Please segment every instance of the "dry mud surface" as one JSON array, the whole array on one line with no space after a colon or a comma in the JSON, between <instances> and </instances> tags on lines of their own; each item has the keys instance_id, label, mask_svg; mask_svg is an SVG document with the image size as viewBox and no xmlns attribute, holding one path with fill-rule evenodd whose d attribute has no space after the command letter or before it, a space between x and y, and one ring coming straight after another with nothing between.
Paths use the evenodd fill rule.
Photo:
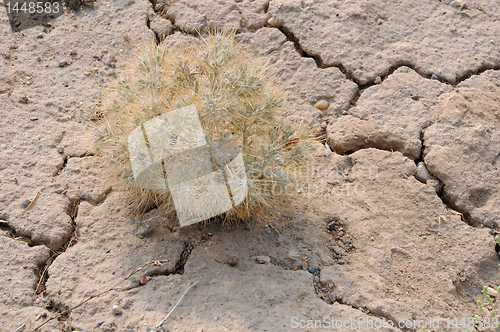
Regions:
<instances>
[{"instance_id":1,"label":"dry mud surface","mask_svg":"<svg viewBox=\"0 0 500 332\"><path fill-rule=\"evenodd\" d=\"M0 277L0 331L30 331L48 318L113 285L151 259L170 261L160 267L150 266L121 285L119 289L87 303L59 320L43 326L42 331L146 331L158 324L173 307L191 281L199 281L163 326L169 331L309 331L332 330L325 325L307 326L308 320L365 321L376 325L386 321L442 321L438 327L426 327L431 331L464 331L466 326L446 325L444 320L467 319L478 313L475 301L482 298L481 287L500 285L499 260L493 246L500 222L500 1L472 0L466 3L432 0L415 1L319 0L177 0L100 0L96 2L69 2L74 7L47 25L12 33L4 7L0 5ZM162 222L153 209L145 217L155 221L154 229L133 234L126 192L114 190L102 182L99 158L88 153L78 139L97 106L99 85L116 77L133 46L155 37L168 44L216 26L240 31L239 37L250 49L274 62L288 91L289 117L304 118L324 131L326 146L318 144L318 155L309 170L307 182L298 190L289 209L255 217L251 223L224 227L212 224L177 229ZM386 331L424 331L423 327L343 325L335 330ZM313 106L321 98L331 104L324 112ZM419 174L427 172L427 183L420 182L414 175L420 162ZM253 256L268 256L271 261L258 265ZM39 192L37 202L26 212L22 212Z\"/></svg>"}]
</instances>

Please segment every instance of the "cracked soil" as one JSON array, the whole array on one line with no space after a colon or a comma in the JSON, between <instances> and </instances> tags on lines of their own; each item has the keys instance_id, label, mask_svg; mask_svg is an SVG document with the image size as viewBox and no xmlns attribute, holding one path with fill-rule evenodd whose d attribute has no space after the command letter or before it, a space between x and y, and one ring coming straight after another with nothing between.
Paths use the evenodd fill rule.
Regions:
<instances>
[{"instance_id":1,"label":"cracked soil","mask_svg":"<svg viewBox=\"0 0 500 332\"><path fill-rule=\"evenodd\" d=\"M96 1L66 1L65 14L44 25L12 32L4 6L0 6L0 256L0 331L30 331L52 316L113 285L149 260L170 260L161 266L150 266L121 285L120 289L95 299L43 327L42 331L148 331L165 317L192 281L199 280L163 327L169 331L313 331L332 330L325 325L306 325L317 320L396 322L396 327L344 326L339 331L464 331L468 326L442 323L467 320L479 312L475 301L482 299L482 286L500 286L500 267L494 239L500 224L500 2L484 0L457 1L355 0L100 0ZM154 208L144 216L155 222L152 230L133 234L128 194L105 185L100 157L90 155L80 141L88 120L96 115L100 85L119 76L121 67L136 45L153 39L169 45L215 28L238 30L238 38L253 51L273 63L288 94L286 118L305 119L325 135L307 175L287 209L255 216L251 222L224 226L210 222L179 229L162 220ZM398 322L434 321L441 319L439 327L398 326ZM418 167L424 167L429 180L421 182L415 176ZM323 111L313 107L318 100L327 100L330 106ZM268 256L269 263L257 264L253 256ZM112 311L113 305L124 307L118 316Z\"/></svg>"}]
</instances>

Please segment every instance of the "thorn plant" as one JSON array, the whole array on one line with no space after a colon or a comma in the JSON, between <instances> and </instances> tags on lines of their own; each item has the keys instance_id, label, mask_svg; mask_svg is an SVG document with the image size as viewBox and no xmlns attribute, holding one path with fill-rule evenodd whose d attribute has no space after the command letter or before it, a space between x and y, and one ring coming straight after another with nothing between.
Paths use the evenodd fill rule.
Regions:
<instances>
[{"instance_id":1,"label":"thorn plant","mask_svg":"<svg viewBox=\"0 0 500 332\"><path fill-rule=\"evenodd\" d=\"M261 58L246 50L236 39L235 33L222 34L213 32L208 37L192 38L180 45L161 44L157 45L153 43L140 47L125 66L120 79L104 88L100 112L101 118L93 124L91 139L94 152L104 158L118 183L129 188L139 214L157 206L168 214L174 213L175 209L171 187L148 189L140 186L133 174L128 146L131 133L139 127L144 131L146 122L182 108L194 105L210 151L211 169L216 170L224 159L230 146L238 148L242 156L246 172L247 194L241 203L233 205L224 215L225 219L250 218L251 212L269 208L275 208L286 200L289 190L297 179L298 170L311 158L313 131L302 124L293 126L278 115L282 112L285 98L284 90L275 80L276 74L273 68ZM198 165L196 155L189 154L185 164L200 174L207 165ZM214 196L200 197L210 210ZM167 159L160 161L166 178L169 174L164 171L171 160ZM198 188L191 188L196 196ZM186 192L184 197L190 197L191 192Z\"/></svg>"}]
</instances>

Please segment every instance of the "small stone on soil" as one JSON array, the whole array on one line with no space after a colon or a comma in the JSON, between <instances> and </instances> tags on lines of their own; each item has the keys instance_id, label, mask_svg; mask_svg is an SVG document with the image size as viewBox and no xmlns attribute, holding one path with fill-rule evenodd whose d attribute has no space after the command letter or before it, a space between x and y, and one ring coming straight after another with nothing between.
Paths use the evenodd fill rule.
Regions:
<instances>
[{"instance_id":1,"label":"small stone on soil","mask_svg":"<svg viewBox=\"0 0 500 332\"><path fill-rule=\"evenodd\" d=\"M238 259L236 257L232 257L227 261L228 265L229 265L233 267L237 265L238 263Z\"/></svg>"},{"instance_id":2,"label":"small stone on soil","mask_svg":"<svg viewBox=\"0 0 500 332\"><path fill-rule=\"evenodd\" d=\"M68 62L65 60L61 60L58 65L60 66L58 67L64 67L68 65Z\"/></svg>"},{"instance_id":3,"label":"small stone on soil","mask_svg":"<svg viewBox=\"0 0 500 332\"><path fill-rule=\"evenodd\" d=\"M336 226L336 221L331 221L327 226L329 231L334 231Z\"/></svg>"},{"instance_id":4,"label":"small stone on soil","mask_svg":"<svg viewBox=\"0 0 500 332\"><path fill-rule=\"evenodd\" d=\"M260 264L270 263L270 257L266 256L255 256L251 257L251 259L256 261Z\"/></svg>"},{"instance_id":5,"label":"small stone on soil","mask_svg":"<svg viewBox=\"0 0 500 332\"><path fill-rule=\"evenodd\" d=\"M113 54L110 54L106 57L105 64L111 67L115 67L116 60Z\"/></svg>"},{"instance_id":6,"label":"small stone on soil","mask_svg":"<svg viewBox=\"0 0 500 332\"><path fill-rule=\"evenodd\" d=\"M116 305L114 305L112 309L114 315L118 315L122 314L122 311L120 307Z\"/></svg>"},{"instance_id":7,"label":"small stone on soil","mask_svg":"<svg viewBox=\"0 0 500 332\"><path fill-rule=\"evenodd\" d=\"M313 106L316 108L320 110L324 110L328 108L329 106L329 102L325 100L320 100Z\"/></svg>"},{"instance_id":8,"label":"small stone on soil","mask_svg":"<svg viewBox=\"0 0 500 332\"><path fill-rule=\"evenodd\" d=\"M337 246L333 246L333 248L332 248L335 253L339 255L341 255L345 254L345 249L342 248Z\"/></svg>"},{"instance_id":9,"label":"small stone on soil","mask_svg":"<svg viewBox=\"0 0 500 332\"><path fill-rule=\"evenodd\" d=\"M336 297L334 293L333 292L329 294L329 298L332 302L332 303L336 301Z\"/></svg>"},{"instance_id":10,"label":"small stone on soil","mask_svg":"<svg viewBox=\"0 0 500 332\"><path fill-rule=\"evenodd\" d=\"M414 175L417 180L423 183L425 183L428 181L429 177L429 175L424 163L422 161L418 163L416 173L415 171L415 175Z\"/></svg>"},{"instance_id":11,"label":"small stone on soil","mask_svg":"<svg viewBox=\"0 0 500 332\"><path fill-rule=\"evenodd\" d=\"M124 298L121 303L121 307L124 309L126 309L130 307L132 303L132 301L130 299Z\"/></svg>"}]
</instances>

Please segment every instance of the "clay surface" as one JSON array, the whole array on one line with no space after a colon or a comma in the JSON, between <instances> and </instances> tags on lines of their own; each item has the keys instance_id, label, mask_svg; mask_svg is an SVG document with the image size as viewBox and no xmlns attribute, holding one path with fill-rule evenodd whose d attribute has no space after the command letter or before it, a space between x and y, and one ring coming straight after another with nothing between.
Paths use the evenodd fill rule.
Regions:
<instances>
[{"instance_id":1,"label":"clay surface","mask_svg":"<svg viewBox=\"0 0 500 332\"><path fill-rule=\"evenodd\" d=\"M4 6L0 6L0 272L0 325L4 331L31 331L42 322L117 284L150 260L167 261L160 266L148 266L105 295L95 298L43 327L42 331L150 331L171 311L191 282L198 281L164 324L164 331L313 331L332 330L326 323L345 322L336 330L385 331L472 331L472 327L444 324L480 314L475 301L482 299L482 286L500 286L500 266L494 238L500 226L500 4L496 1L462 1L274 0L194 0L67 1L64 14L45 25L13 33ZM205 223L180 229L174 220L167 220L154 207L139 220L134 215L128 191L105 182L103 160L89 152L82 136L97 116L101 85L116 78L136 46L146 41L172 45L188 38L197 38L215 28L226 31L236 29L241 43L276 67L277 80L287 91L285 118L293 122L305 121L324 137L317 144L317 154L284 209L255 216L250 221L233 224ZM439 327L423 325L440 319ZM346 327L346 321L359 325Z\"/></svg>"}]
</instances>

